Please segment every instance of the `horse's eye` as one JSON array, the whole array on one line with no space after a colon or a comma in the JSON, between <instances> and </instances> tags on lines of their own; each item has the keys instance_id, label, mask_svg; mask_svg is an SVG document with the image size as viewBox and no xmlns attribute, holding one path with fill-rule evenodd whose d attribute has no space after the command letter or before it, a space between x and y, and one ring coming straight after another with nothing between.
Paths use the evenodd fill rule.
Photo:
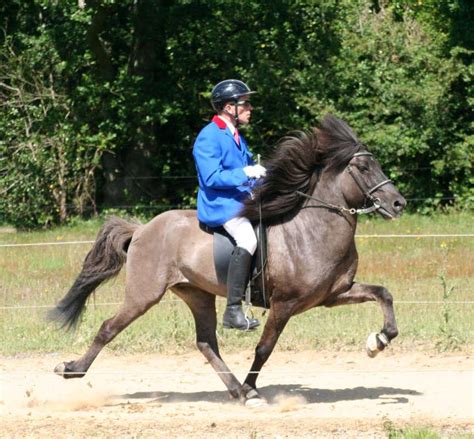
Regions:
<instances>
[{"instance_id":1,"label":"horse's eye","mask_svg":"<svg viewBox=\"0 0 474 439\"><path fill-rule=\"evenodd\" d=\"M368 171L369 170L367 166L363 165L359 165L358 168L360 171L360 172L364 173Z\"/></svg>"}]
</instances>

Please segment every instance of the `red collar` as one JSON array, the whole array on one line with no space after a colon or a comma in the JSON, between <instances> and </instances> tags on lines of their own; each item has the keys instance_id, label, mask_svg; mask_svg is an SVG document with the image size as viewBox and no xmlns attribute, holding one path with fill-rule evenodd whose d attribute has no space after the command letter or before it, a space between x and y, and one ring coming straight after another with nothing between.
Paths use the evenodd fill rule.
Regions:
<instances>
[{"instance_id":1,"label":"red collar","mask_svg":"<svg viewBox=\"0 0 474 439\"><path fill-rule=\"evenodd\" d=\"M221 129L226 129L227 127L226 123L218 116L216 115L214 115L213 119L212 117L212 122L213 122Z\"/></svg>"}]
</instances>

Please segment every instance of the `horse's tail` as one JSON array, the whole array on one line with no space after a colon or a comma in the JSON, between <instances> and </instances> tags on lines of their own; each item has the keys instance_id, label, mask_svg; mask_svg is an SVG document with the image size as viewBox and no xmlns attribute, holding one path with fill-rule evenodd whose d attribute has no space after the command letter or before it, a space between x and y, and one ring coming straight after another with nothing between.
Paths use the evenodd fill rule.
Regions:
<instances>
[{"instance_id":1,"label":"horse's tail","mask_svg":"<svg viewBox=\"0 0 474 439\"><path fill-rule=\"evenodd\" d=\"M128 248L133 234L140 225L136 222L129 222L117 217L110 217L99 232L94 245L85 258L81 272L68 292L54 308L48 312L48 319L60 322L62 327L69 329L76 326L88 298L101 283L118 275L126 260Z\"/></svg>"}]
</instances>

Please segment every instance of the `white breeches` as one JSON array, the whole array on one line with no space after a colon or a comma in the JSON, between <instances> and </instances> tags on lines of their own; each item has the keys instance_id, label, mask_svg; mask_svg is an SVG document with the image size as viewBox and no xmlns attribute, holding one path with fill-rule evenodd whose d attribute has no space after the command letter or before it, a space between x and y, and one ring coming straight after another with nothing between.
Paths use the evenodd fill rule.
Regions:
<instances>
[{"instance_id":1,"label":"white breeches","mask_svg":"<svg viewBox=\"0 0 474 439\"><path fill-rule=\"evenodd\" d=\"M257 239L253 227L251 223L247 218L243 217L237 217L230 220L223 224L224 229L233 237L236 242L237 246L243 248L253 255L257 247Z\"/></svg>"}]
</instances>

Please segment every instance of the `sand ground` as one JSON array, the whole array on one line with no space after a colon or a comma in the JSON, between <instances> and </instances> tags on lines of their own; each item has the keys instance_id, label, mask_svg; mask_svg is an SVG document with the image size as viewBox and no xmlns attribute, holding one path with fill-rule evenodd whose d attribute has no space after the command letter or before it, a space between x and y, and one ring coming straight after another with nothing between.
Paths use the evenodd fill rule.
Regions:
<instances>
[{"instance_id":1,"label":"sand ground","mask_svg":"<svg viewBox=\"0 0 474 439\"><path fill-rule=\"evenodd\" d=\"M364 352L275 352L263 370L258 382L261 393L270 403L265 407L251 409L231 400L221 381L199 352L182 355L119 355L103 352L83 379L65 380L51 372L57 363L74 359L77 355L55 354L0 358L1 383L0 418L0 437L5 438L189 438L370 438L386 437L387 426L432 428L447 436L459 433L474 434L474 362L471 353L440 354L394 352L389 349L374 359L368 358ZM240 380L244 378L254 356L251 352L225 355L226 362Z\"/></svg>"}]
</instances>

